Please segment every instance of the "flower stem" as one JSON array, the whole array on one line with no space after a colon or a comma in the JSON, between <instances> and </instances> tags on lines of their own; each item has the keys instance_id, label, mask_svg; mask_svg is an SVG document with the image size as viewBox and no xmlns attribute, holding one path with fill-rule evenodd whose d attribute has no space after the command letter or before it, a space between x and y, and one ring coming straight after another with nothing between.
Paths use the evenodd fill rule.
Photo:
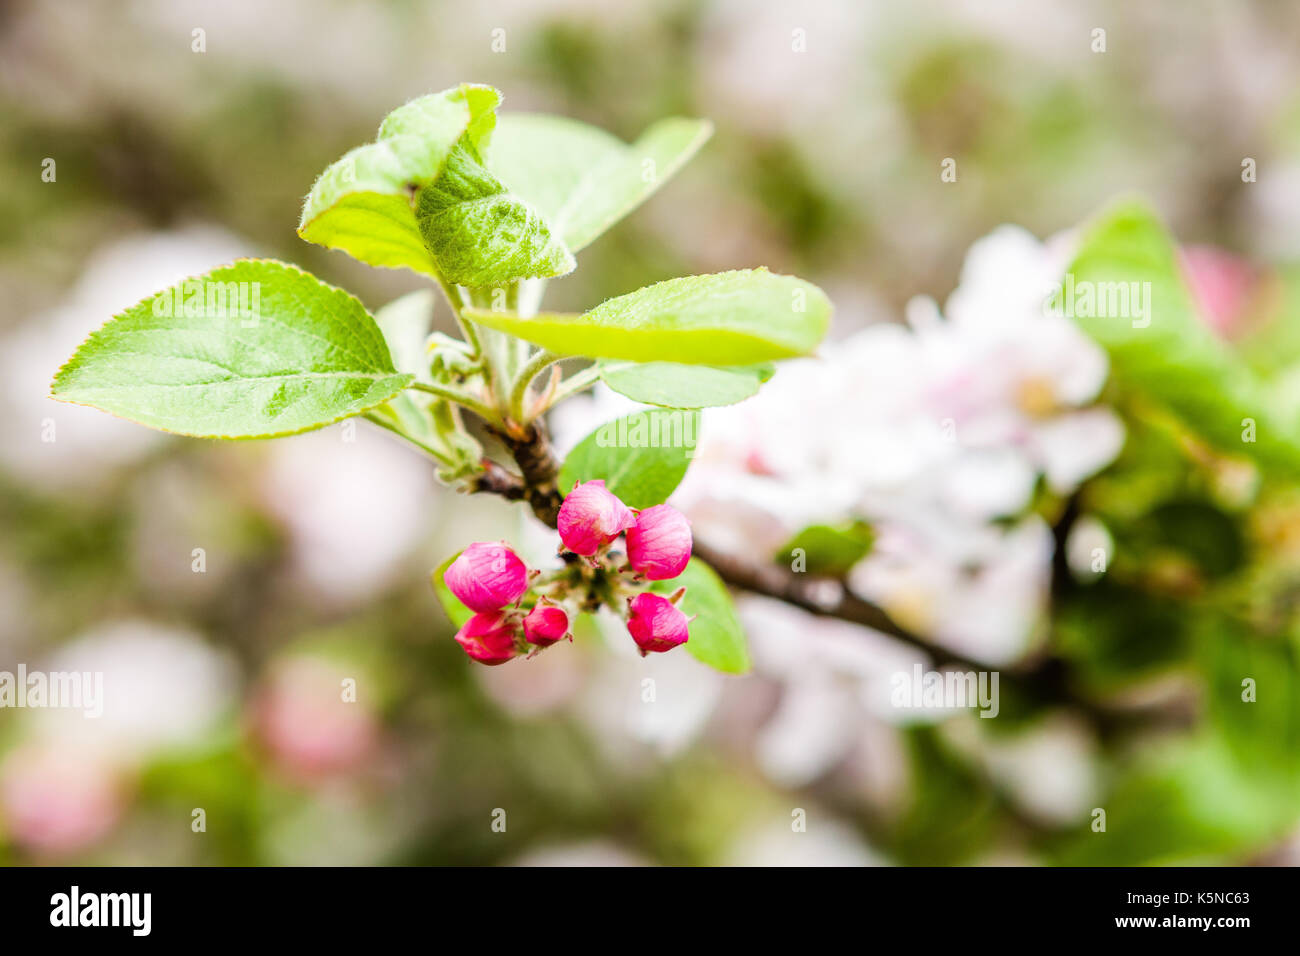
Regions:
<instances>
[{"instance_id":1,"label":"flower stem","mask_svg":"<svg viewBox=\"0 0 1300 956\"><path fill-rule=\"evenodd\" d=\"M562 401L591 387L600 380L600 371L598 366L594 364L574 374L560 383L544 407L537 410L536 414L540 414Z\"/></svg>"},{"instance_id":2,"label":"flower stem","mask_svg":"<svg viewBox=\"0 0 1300 956\"><path fill-rule=\"evenodd\" d=\"M525 408L529 387L533 379L546 368L560 359L560 356L542 348L532 355L523 365L514 381L509 399L509 415L512 421L523 425L527 425Z\"/></svg>"},{"instance_id":3,"label":"flower stem","mask_svg":"<svg viewBox=\"0 0 1300 956\"><path fill-rule=\"evenodd\" d=\"M439 396L473 411L486 421L494 425L501 426L503 422L500 414L497 410L473 395L445 385L415 381L406 387Z\"/></svg>"}]
</instances>

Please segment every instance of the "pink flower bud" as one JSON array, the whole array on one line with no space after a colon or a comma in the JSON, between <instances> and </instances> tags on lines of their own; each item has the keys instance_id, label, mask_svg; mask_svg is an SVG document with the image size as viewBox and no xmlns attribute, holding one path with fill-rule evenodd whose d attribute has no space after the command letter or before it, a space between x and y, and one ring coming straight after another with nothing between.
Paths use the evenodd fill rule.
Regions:
<instances>
[{"instance_id":1,"label":"pink flower bud","mask_svg":"<svg viewBox=\"0 0 1300 956\"><path fill-rule=\"evenodd\" d=\"M664 652L688 641L688 618L671 601L657 594L644 592L635 596L629 603L630 613L627 622L627 628L644 656L650 652Z\"/></svg>"},{"instance_id":2,"label":"pink flower bud","mask_svg":"<svg viewBox=\"0 0 1300 956\"><path fill-rule=\"evenodd\" d=\"M575 486L563 502L558 515L558 529L565 548L579 555L591 556L635 524L635 515L615 495L607 490L603 480L593 480Z\"/></svg>"},{"instance_id":3,"label":"pink flower bud","mask_svg":"<svg viewBox=\"0 0 1300 956\"><path fill-rule=\"evenodd\" d=\"M517 602L527 589L528 579L526 565L510 548L501 543L480 543L472 544L449 566L444 576L445 584L459 600L474 611L483 612L495 611Z\"/></svg>"},{"instance_id":4,"label":"pink flower bud","mask_svg":"<svg viewBox=\"0 0 1300 956\"><path fill-rule=\"evenodd\" d=\"M635 526L627 531L627 555L632 568L649 580L665 580L675 578L685 569L692 552L692 536L688 520L681 512L666 503L642 510L637 517Z\"/></svg>"},{"instance_id":5,"label":"pink flower bud","mask_svg":"<svg viewBox=\"0 0 1300 956\"><path fill-rule=\"evenodd\" d=\"M526 639L531 643L540 647L549 646L562 638L568 633L569 625L568 614L559 607L540 601L524 619L523 624Z\"/></svg>"},{"instance_id":6,"label":"pink flower bud","mask_svg":"<svg viewBox=\"0 0 1300 956\"><path fill-rule=\"evenodd\" d=\"M504 616L497 611L476 613L455 635L455 639L470 657L486 665L499 665L509 660L518 654L515 642L516 628L506 622Z\"/></svg>"}]
</instances>

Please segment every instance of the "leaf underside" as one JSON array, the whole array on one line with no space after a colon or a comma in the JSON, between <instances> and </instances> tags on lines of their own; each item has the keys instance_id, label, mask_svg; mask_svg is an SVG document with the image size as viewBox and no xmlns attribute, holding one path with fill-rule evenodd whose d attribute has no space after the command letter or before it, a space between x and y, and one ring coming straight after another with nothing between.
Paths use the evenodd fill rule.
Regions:
<instances>
[{"instance_id":1,"label":"leaf underside","mask_svg":"<svg viewBox=\"0 0 1300 956\"><path fill-rule=\"evenodd\" d=\"M718 367L662 362L640 363L603 359L598 362L601 379L612 390L643 404L672 408L698 408L731 405L753 396L776 370L771 363L746 366Z\"/></svg>"},{"instance_id":2,"label":"leaf underside","mask_svg":"<svg viewBox=\"0 0 1300 956\"><path fill-rule=\"evenodd\" d=\"M655 123L630 145L595 127L571 119L540 114L502 114L489 153L489 168L514 192L537 209L572 252L580 251L655 193L703 146L713 131L708 121L672 117Z\"/></svg>"},{"instance_id":3,"label":"leaf underside","mask_svg":"<svg viewBox=\"0 0 1300 956\"><path fill-rule=\"evenodd\" d=\"M545 313L532 317L480 309L466 309L466 316L484 326L512 334L561 355L719 366L748 365L809 354L828 331L831 303L819 288L801 279L757 269L671 279L607 301L584 314Z\"/></svg>"}]
</instances>

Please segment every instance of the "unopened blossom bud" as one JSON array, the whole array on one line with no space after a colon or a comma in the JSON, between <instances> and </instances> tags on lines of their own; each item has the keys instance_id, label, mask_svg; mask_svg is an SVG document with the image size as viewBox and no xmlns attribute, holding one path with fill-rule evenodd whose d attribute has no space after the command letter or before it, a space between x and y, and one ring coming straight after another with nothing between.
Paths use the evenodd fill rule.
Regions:
<instances>
[{"instance_id":1,"label":"unopened blossom bud","mask_svg":"<svg viewBox=\"0 0 1300 956\"><path fill-rule=\"evenodd\" d=\"M644 656L651 652L664 652L686 642L688 638L688 618L672 601L657 594L642 592L629 601L629 615L626 626Z\"/></svg>"},{"instance_id":2,"label":"unopened blossom bud","mask_svg":"<svg viewBox=\"0 0 1300 956\"><path fill-rule=\"evenodd\" d=\"M526 639L531 643L540 647L549 646L562 638L568 633L569 621L567 613L561 608L541 600L524 619L523 624Z\"/></svg>"},{"instance_id":3,"label":"unopened blossom bud","mask_svg":"<svg viewBox=\"0 0 1300 956\"><path fill-rule=\"evenodd\" d=\"M455 635L455 639L470 657L486 665L496 665L504 663L517 655L516 639L516 628L507 622L503 614L498 611L476 613Z\"/></svg>"},{"instance_id":4,"label":"unopened blossom bud","mask_svg":"<svg viewBox=\"0 0 1300 956\"><path fill-rule=\"evenodd\" d=\"M635 524L635 514L616 496L607 490L604 481L598 479L576 485L565 499L558 513L558 530L565 547L576 554L590 557Z\"/></svg>"},{"instance_id":5,"label":"unopened blossom bud","mask_svg":"<svg viewBox=\"0 0 1300 956\"><path fill-rule=\"evenodd\" d=\"M445 584L459 600L474 611L491 612L515 603L523 596L528 584L528 573L524 562L508 547L501 543L480 543L472 544L449 566L444 576Z\"/></svg>"},{"instance_id":6,"label":"unopened blossom bud","mask_svg":"<svg viewBox=\"0 0 1300 956\"><path fill-rule=\"evenodd\" d=\"M627 533L627 556L632 569L649 580L665 580L675 578L685 569L692 553L692 536L688 520L681 512L666 503L645 509L638 514L635 525Z\"/></svg>"}]
</instances>

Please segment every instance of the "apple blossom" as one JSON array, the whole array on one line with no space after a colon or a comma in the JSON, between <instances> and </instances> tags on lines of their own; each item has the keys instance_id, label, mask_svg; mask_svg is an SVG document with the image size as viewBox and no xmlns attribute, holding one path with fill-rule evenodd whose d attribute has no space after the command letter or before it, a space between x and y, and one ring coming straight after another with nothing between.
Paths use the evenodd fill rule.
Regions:
<instances>
[{"instance_id":1,"label":"apple blossom","mask_svg":"<svg viewBox=\"0 0 1300 956\"><path fill-rule=\"evenodd\" d=\"M592 556L635 524L635 515L617 496L607 490L603 480L597 479L576 485L565 499L558 513L558 530L566 549L583 556Z\"/></svg>"},{"instance_id":2,"label":"apple blossom","mask_svg":"<svg viewBox=\"0 0 1300 956\"><path fill-rule=\"evenodd\" d=\"M637 515L635 525L627 531L627 556L632 569L649 580L665 580L677 577L685 568L691 556L692 538L689 520L679 511L666 503L645 509Z\"/></svg>"},{"instance_id":3,"label":"apple blossom","mask_svg":"<svg viewBox=\"0 0 1300 956\"><path fill-rule=\"evenodd\" d=\"M527 589L528 575L524 562L508 547L501 543L479 543L472 544L448 567L444 577L447 586L460 601L473 610L480 612L491 612L516 603Z\"/></svg>"},{"instance_id":4,"label":"apple blossom","mask_svg":"<svg viewBox=\"0 0 1300 956\"><path fill-rule=\"evenodd\" d=\"M644 656L651 652L664 652L688 641L688 618L671 600L654 593L644 592L637 595L629 601L628 630Z\"/></svg>"},{"instance_id":5,"label":"apple blossom","mask_svg":"<svg viewBox=\"0 0 1300 956\"><path fill-rule=\"evenodd\" d=\"M466 622L455 635L455 639L472 659L488 665L496 665L504 663L519 654L516 644L517 627L508 622L503 614L498 611L477 613Z\"/></svg>"},{"instance_id":6,"label":"apple blossom","mask_svg":"<svg viewBox=\"0 0 1300 956\"><path fill-rule=\"evenodd\" d=\"M561 608L547 602L543 599L530 611L523 621L524 634L529 643L542 647L549 646L565 636L569 629L569 619L567 613Z\"/></svg>"}]
</instances>

